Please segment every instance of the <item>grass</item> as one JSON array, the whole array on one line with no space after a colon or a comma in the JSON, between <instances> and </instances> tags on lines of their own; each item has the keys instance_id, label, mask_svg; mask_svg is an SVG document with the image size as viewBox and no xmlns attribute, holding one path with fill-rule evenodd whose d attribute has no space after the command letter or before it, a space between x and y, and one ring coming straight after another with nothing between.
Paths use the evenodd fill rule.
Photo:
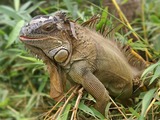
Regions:
<instances>
[{"instance_id":1,"label":"grass","mask_svg":"<svg viewBox=\"0 0 160 120\"><path fill-rule=\"evenodd\" d=\"M75 19L79 17L81 22L86 20L93 15L102 12L103 8L93 4L92 2L88 2L84 3L79 0L74 1L70 0L56 1L50 1L50 3L46 3L42 1L31 1L23 2L19 0L15 0L9 5L0 5L0 27L1 25L0 34L0 98L0 119L8 120L12 119L21 120L33 120L38 118L43 119L50 119L53 117L65 120L74 118L78 116L84 119L91 117L95 119L105 119L105 117L109 120L116 119L149 119L156 120L160 118L159 112L160 110L160 91L159 87L152 88L148 89L133 99L134 104L129 107L125 107L121 104L111 99L106 108L106 116L102 115L91 106L95 101L92 96L88 94L81 88L71 88L70 93L66 93L69 103L62 102L58 104L49 97L49 76L42 61L36 59L27 52L22 43L18 39L19 32L22 26L34 16L38 14L46 14L54 12L60 9L66 11ZM129 44L133 49L141 54L152 65L145 70L141 78L143 83L147 79L149 79L150 84L159 79L160 75L160 36L159 32L160 30L160 10L159 6L160 4L159 0L150 1L148 0L143 0L142 5L142 17L138 17L130 24L134 27L130 28L126 21L118 20L122 23L116 27L114 35L115 39ZM105 23L114 29L114 22L116 18L108 13L104 12L101 14L113 17L107 20L101 19L100 23L97 26L97 30L101 24ZM140 39L135 41L132 38L132 33L136 34ZM125 28L128 29L128 32L121 31ZM73 95L73 90L77 93ZM89 8L86 4L90 4ZM63 109L61 108L65 104Z\"/></svg>"}]
</instances>

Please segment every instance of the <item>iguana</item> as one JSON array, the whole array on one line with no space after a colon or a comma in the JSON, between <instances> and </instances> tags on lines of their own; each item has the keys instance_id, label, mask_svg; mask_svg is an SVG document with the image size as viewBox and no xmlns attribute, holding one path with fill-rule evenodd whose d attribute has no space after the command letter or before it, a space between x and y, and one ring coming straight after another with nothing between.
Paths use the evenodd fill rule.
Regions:
<instances>
[{"instance_id":1,"label":"iguana","mask_svg":"<svg viewBox=\"0 0 160 120\"><path fill-rule=\"evenodd\" d=\"M50 93L53 98L57 100L62 96L64 92L65 84L64 85L66 79L74 83L82 85L86 91L94 97L96 101L95 108L104 114L105 108L109 100L109 96L112 96L118 99L123 100L127 99L132 95L133 89L133 81L138 78L146 67L146 63L139 55L132 51L131 47L118 45L115 41L109 40L103 34L99 33L94 30L95 26L91 24L96 21L96 17L94 17L89 20L81 25L67 18L65 12L56 12L55 15L41 15L35 17L21 29L20 35L20 39L26 46L31 52L41 59L47 64L50 75L51 88Z\"/></svg>"}]
</instances>

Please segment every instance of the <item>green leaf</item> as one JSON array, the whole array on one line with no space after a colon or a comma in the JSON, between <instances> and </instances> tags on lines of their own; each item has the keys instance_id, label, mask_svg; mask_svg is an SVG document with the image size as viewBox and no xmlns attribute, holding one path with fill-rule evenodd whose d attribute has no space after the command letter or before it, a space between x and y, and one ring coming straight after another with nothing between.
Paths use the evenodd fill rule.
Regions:
<instances>
[{"instance_id":1,"label":"green leaf","mask_svg":"<svg viewBox=\"0 0 160 120\"><path fill-rule=\"evenodd\" d=\"M3 108L7 106L9 102L9 100L11 99L7 98L2 101L0 101L0 108Z\"/></svg>"},{"instance_id":2,"label":"green leaf","mask_svg":"<svg viewBox=\"0 0 160 120\"><path fill-rule=\"evenodd\" d=\"M152 79L151 79L149 84L152 84L156 78L160 77L160 66L157 66L153 76Z\"/></svg>"},{"instance_id":3,"label":"green leaf","mask_svg":"<svg viewBox=\"0 0 160 120\"><path fill-rule=\"evenodd\" d=\"M151 15L150 18L151 22L155 23L159 23L160 25L160 19L155 15Z\"/></svg>"},{"instance_id":4,"label":"green leaf","mask_svg":"<svg viewBox=\"0 0 160 120\"><path fill-rule=\"evenodd\" d=\"M27 2L20 7L20 11L23 11L27 9L32 3L33 2L29 1Z\"/></svg>"},{"instance_id":5,"label":"green leaf","mask_svg":"<svg viewBox=\"0 0 160 120\"><path fill-rule=\"evenodd\" d=\"M90 107L92 111L93 111L95 116L99 118L100 120L104 120L105 118L101 113L94 108L92 107Z\"/></svg>"},{"instance_id":6,"label":"green leaf","mask_svg":"<svg viewBox=\"0 0 160 120\"><path fill-rule=\"evenodd\" d=\"M0 30L0 35L5 35L5 32L2 30Z\"/></svg>"},{"instance_id":7,"label":"green leaf","mask_svg":"<svg viewBox=\"0 0 160 120\"><path fill-rule=\"evenodd\" d=\"M89 107L84 104L85 103L80 102L79 107L79 109L92 116L95 117L94 113Z\"/></svg>"},{"instance_id":8,"label":"green leaf","mask_svg":"<svg viewBox=\"0 0 160 120\"><path fill-rule=\"evenodd\" d=\"M129 110L132 114L138 118L140 117L140 114L135 110L131 107L130 106Z\"/></svg>"},{"instance_id":9,"label":"green leaf","mask_svg":"<svg viewBox=\"0 0 160 120\"><path fill-rule=\"evenodd\" d=\"M157 63L150 66L144 71L141 77L143 80L144 81L146 76L147 76L149 72L152 72L159 64L160 66L160 61L158 62Z\"/></svg>"},{"instance_id":10,"label":"green leaf","mask_svg":"<svg viewBox=\"0 0 160 120\"><path fill-rule=\"evenodd\" d=\"M14 6L16 11L20 10L19 9L20 4L20 0L14 0Z\"/></svg>"},{"instance_id":11,"label":"green leaf","mask_svg":"<svg viewBox=\"0 0 160 120\"><path fill-rule=\"evenodd\" d=\"M29 99L27 105L25 105L25 109L24 114L28 114L30 111L34 106L37 102L36 98L37 100L37 94L33 94Z\"/></svg>"},{"instance_id":12,"label":"green leaf","mask_svg":"<svg viewBox=\"0 0 160 120\"><path fill-rule=\"evenodd\" d=\"M8 104L10 100L8 97L9 91L6 89L1 88L1 85L0 87L0 108L5 108Z\"/></svg>"},{"instance_id":13,"label":"green leaf","mask_svg":"<svg viewBox=\"0 0 160 120\"><path fill-rule=\"evenodd\" d=\"M109 102L106 107L105 110L105 116L108 120L109 119L108 112L109 114L109 109L112 103L110 102Z\"/></svg>"},{"instance_id":14,"label":"green leaf","mask_svg":"<svg viewBox=\"0 0 160 120\"><path fill-rule=\"evenodd\" d=\"M156 105L160 106L160 102L155 102L154 105Z\"/></svg>"},{"instance_id":15,"label":"green leaf","mask_svg":"<svg viewBox=\"0 0 160 120\"><path fill-rule=\"evenodd\" d=\"M124 0L120 3L122 4L126 4L128 1L129 0Z\"/></svg>"},{"instance_id":16,"label":"green leaf","mask_svg":"<svg viewBox=\"0 0 160 120\"><path fill-rule=\"evenodd\" d=\"M46 11L48 10L42 9L44 8L39 7L40 12L41 12L45 14L50 14Z\"/></svg>"},{"instance_id":17,"label":"green leaf","mask_svg":"<svg viewBox=\"0 0 160 120\"><path fill-rule=\"evenodd\" d=\"M20 20L15 26L14 28L9 35L9 38L6 48L10 47L11 44L12 46L12 44L17 38L21 29L25 22L23 21L25 20Z\"/></svg>"},{"instance_id":18,"label":"green leaf","mask_svg":"<svg viewBox=\"0 0 160 120\"><path fill-rule=\"evenodd\" d=\"M71 0L63 0L63 2L64 2L66 6L70 13L71 12L73 16L73 5L70 3L72 3Z\"/></svg>"},{"instance_id":19,"label":"green leaf","mask_svg":"<svg viewBox=\"0 0 160 120\"><path fill-rule=\"evenodd\" d=\"M42 92L45 87L47 83L48 79L44 79L41 83L38 89L38 92Z\"/></svg>"},{"instance_id":20,"label":"green leaf","mask_svg":"<svg viewBox=\"0 0 160 120\"><path fill-rule=\"evenodd\" d=\"M68 117L71 106L71 104L67 104L67 105L63 113L59 119L57 120L68 120Z\"/></svg>"},{"instance_id":21,"label":"green leaf","mask_svg":"<svg viewBox=\"0 0 160 120\"><path fill-rule=\"evenodd\" d=\"M96 26L96 31L100 30L101 29L103 25L105 25L107 21L108 11L108 7L104 7L106 8L103 10L101 18L99 22Z\"/></svg>"},{"instance_id":22,"label":"green leaf","mask_svg":"<svg viewBox=\"0 0 160 120\"><path fill-rule=\"evenodd\" d=\"M86 21L85 17L84 12L77 11L77 13L78 17L79 17L84 21Z\"/></svg>"},{"instance_id":23,"label":"green leaf","mask_svg":"<svg viewBox=\"0 0 160 120\"><path fill-rule=\"evenodd\" d=\"M6 14L7 15L13 18L15 18L13 19L20 21L18 20L24 19L17 13L15 13L17 12L10 7L1 5L0 8L0 13Z\"/></svg>"},{"instance_id":24,"label":"green leaf","mask_svg":"<svg viewBox=\"0 0 160 120\"><path fill-rule=\"evenodd\" d=\"M142 103L142 108L141 115L140 119L142 117L143 118L148 107L151 101L151 100L153 97L156 90L157 89L152 89L148 91L143 98Z\"/></svg>"},{"instance_id":25,"label":"green leaf","mask_svg":"<svg viewBox=\"0 0 160 120\"><path fill-rule=\"evenodd\" d=\"M28 15L29 14L39 7L41 5L46 2L44 1L42 1L34 5L27 10Z\"/></svg>"},{"instance_id":26,"label":"green leaf","mask_svg":"<svg viewBox=\"0 0 160 120\"><path fill-rule=\"evenodd\" d=\"M38 62L40 61L39 60L33 57L31 57L19 56L19 57L24 59L27 60L34 62ZM41 61L39 62L41 63L43 62Z\"/></svg>"}]
</instances>

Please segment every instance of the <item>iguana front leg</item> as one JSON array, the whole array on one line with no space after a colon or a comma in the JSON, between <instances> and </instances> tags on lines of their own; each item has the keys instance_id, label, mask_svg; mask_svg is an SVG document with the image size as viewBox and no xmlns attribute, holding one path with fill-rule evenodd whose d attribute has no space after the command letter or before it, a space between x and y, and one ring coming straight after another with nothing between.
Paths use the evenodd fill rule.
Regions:
<instances>
[{"instance_id":1,"label":"iguana front leg","mask_svg":"<svg viewBox=\"0 0 160 120\"><path fill-rule=\"evenodd\" d=\"M98 110L103 114L104 114L107 103L109 101L109 97L108 92L102 83L90 72L88 72L84 77L84 81L83 79L82 85L85 89L87 91L96 99L96 106L95 106L97 109Z\"/></svg>"},{"instance_id":2,"label":"iguana front leg","mask_svg":"<svg viewBox=\"0 0 160 120\"><path fill-rule=\"evenodd\" d=\"M88 93L92 95L95 98L96 102L96 106L95 104L96 109L100 111L103 115L104 114L106 105L109 100L109 96L108 92L104 86L98 79L99 78L95 77L93 73L88 69L87 69L85 65L83 67L82 63L81 65L77 63L71 68L71 72L70 70L69 75L72 79L73 80L77 83L81 84Z\"/></svg>"}]
</instances>

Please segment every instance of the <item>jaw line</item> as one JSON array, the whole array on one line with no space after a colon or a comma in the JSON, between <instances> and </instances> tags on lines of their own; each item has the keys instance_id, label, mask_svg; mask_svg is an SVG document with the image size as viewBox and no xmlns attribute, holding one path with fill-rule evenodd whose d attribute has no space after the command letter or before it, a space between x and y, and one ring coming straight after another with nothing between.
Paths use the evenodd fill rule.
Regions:
<instances>
[{"instance_id":1,"label":"jaw line","mask_svg":"<svg viewBox=\"0 0 160 120\"><path fill-rule=\"evenodd\" d=\"M43 50L38 47L28 44L24 44L27 46L25 47L31 47L35 49L38 49L39 52L40 50L43 55L45 59L44 59L40 57L39 56L36 52L35 53L33 49L33 51L29 49L31 52L31 53L35 58L40 59L47 65L45 61L46 61L46 57L48 61L49 60L51 63L55 64L54 60L53 60L46 55ZM36 56L37 56L37 57L36 58Z\"/></svg>"}]
</instances>

